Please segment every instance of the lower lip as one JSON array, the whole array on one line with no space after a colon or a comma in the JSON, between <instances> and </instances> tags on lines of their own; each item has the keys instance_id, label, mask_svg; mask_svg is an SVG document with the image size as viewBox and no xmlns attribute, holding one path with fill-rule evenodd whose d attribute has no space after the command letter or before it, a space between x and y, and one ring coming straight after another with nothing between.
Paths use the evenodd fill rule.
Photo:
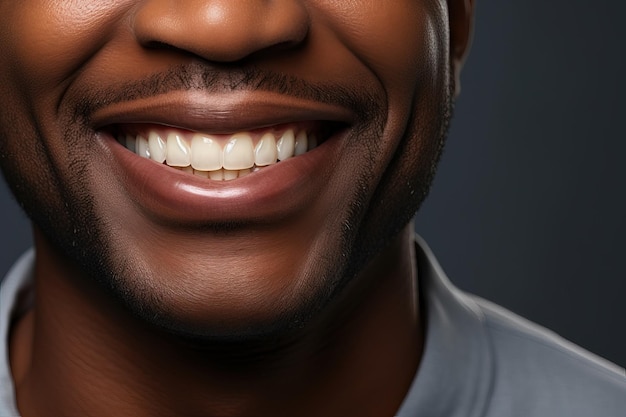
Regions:
<instances>
[{"instance_id":1,"label":"lower lip","mask_svg":"<svg viewBox=\"0 0 626 417\"><path fill-rule=\"evenodd\" d=\"M117 169L113 171L132 201L151 217L173 224L249 222L270 222L296 214L310 208L325 187L340 155L339 146L341 135L335 135L316 148L304 154L261 169L242 178L228 181L214 181L192 175L139 156L126 149L110 135L105 135L104 145L109 150Z\"/></svg>"}]
</instances>

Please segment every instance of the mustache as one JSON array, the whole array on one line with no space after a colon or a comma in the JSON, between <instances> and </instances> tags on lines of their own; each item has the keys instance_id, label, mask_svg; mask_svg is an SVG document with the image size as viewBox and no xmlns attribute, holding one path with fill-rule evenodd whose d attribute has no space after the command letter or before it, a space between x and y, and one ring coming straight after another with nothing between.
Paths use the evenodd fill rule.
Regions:
<instances>
[{"instance_id":1,"label":"mustache","mask_svg":"<svg viewBox=\"0 0 626 417\"><path fill-rule=\"evenodd\" d=\"M151 97L173 92L194 90L209 93L224 93L242 91L265 91L349 108L357 114L359 121L370 121L381 117L386 97L379 97L366 89L355 86L332 83L313 83L294 76L255 67L222 68L196 62L175 66L163 72L156 73L144 79L125 82L104 88L82 88L69 95L70 102L76 103L73 114L75 120L79 120L89 123L91 114L107 106Z\"/></svg>"}]
</instances>

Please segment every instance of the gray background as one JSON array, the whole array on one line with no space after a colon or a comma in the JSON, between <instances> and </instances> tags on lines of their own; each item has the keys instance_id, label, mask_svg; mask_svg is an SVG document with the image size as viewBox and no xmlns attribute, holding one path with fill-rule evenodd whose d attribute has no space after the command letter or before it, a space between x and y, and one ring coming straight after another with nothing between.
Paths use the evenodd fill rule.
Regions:
<instances>
[{"instance_id":1,"label":"gray background","mask_svg":"<svg viewBox=\"0 0 626 417\"><path fill-rule=\"evenodd\" d=\"M623 117L626 90L623 21L626 12L626 2L607 0L528 0L522 1L478 0L474 45L463 75L463 93L459 100L448 144L432 193L417 217L417 230L427 239L454 283L555 330L575 342L622 365L626 365L626 303L622 302L626 287L626 268L623 262L626 245L626 199L624 191L626 148ZM16 257L31 244L28 223L2 184L0 202L0 271L5 272Z\"/></svg>"},{"instance_id":2,"label":"gray background","mask_svg":"<svg viewBox=\"0 0 626 417\"><path fill-rule=\"evenodd\" d=\"M454 283L553 329L573 341L624 366L626 362L626 302L626 267L624 263L626 247L626 137L625 133L626 57L624 26L626 2L609 0L584 1L580 0L477 0L477 21L473 48L463 75L463 87L447 147L432 193L417 217L417 230L427 239Z\"/></svg>"}]
</instances>

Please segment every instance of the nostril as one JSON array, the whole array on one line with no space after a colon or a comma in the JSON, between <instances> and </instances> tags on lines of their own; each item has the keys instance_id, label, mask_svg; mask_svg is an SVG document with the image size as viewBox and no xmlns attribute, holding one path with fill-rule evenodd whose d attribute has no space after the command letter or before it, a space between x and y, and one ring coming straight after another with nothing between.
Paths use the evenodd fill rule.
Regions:
<instances>
[{"instance_id":1,"label":"nostril","mask_svg":"<svg viewBox=\"0 0 626 417\"><path fill-rule=\"evenodd\" d=\"M264 0L204 0L180 2L173 8L169 0L149 0L141 3L133 20L133 28L136 39L144 48L155 50L174 50L197 56L204 60L222 63L240 61L260 52L277 52L300 47L307 37L310 23L308 11L299 0L268 1Z\"/></svg>"},{"instance_id":2,"label":"nostril","mask_svg":"<svg viewBox=\"0 0 626 417\"><path fill-rule=\"evenodd\" d=\"M269 57L279 55L287 52L292 53L296 51L304 46L304 42L285 41L267 47L263 49L260 49L251 54L250 54L248 58L263 57Z\"/></svg>"},{"instance_id":3,"label":"nostril","mask_svg":"<svg viewBox=\"0 0 626 417\"><path fill-rule=\"evenodd\" d=\"M144 46L149 49L159 49L170 50L174 50L179 49L165 42L153 40L152 41L148 41L144 43Z\"/></svg>"}]
</instances>

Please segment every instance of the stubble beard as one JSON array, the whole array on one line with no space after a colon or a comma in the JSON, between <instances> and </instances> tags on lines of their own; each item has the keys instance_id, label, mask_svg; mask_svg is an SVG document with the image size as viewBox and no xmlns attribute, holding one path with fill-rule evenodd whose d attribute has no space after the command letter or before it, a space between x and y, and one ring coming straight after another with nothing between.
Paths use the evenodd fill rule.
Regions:
<instances>
[{"instance_id":1,"label":"stubble beard","mask_svg":"<svg viewBox=\"0 0 626 417\"><path fill-rule=\"evenodd\" d=\"M5 157L2 165L7 181L16 197L32 221L56 250L77 266L79 270L137 318L150 326L200 346L221 346L261 344L271 340L285 339L301 331L331 303L376 254L386 247L411 219L428 193L442 152L453 107L452 93L454 86L451 77L447 95L441 98L438 120L430 121L430 138L418 135L418 131L425 129L416 116L412 119L387 170L394 175L384 175L373 194L365 191L365 187L355 187L350 205L340 217L344 219L337 227L335 243L317 257L316 266L305 271L304 281L314 283L316 287L271 320L231 331L223 329L199 329L181 322L174 316L157 292L146 291L150 278L136 268L136 262L121 255L109 231L110 227L98 209L97 198L79 181L65 186L54 180L55 176L47 176L48 184L37 184L19 176L19 167L14 165ZM401 203L386 198L388 191L399 187L398 180L408 170L411 182ZM72 123L64 136L67 143L79 142L92 133L88 128ZM82 173L91 172L86 158L77 158L71 162L72 168ZM411 154L419 143L420 159L409 165L401 155ZM382 119L372 123L367 130L372 140L381 130ZM222 228L238 228L235 224L214 225L215 230ZM377 150L372 148L370 159L375 160ZM46 143L41 135L35 143ZM46 190L59 190L55 196ZM371 179L363 178L364 185ZM371 202L386 201L380 204Z\"/></svg>"}]
</instances>

